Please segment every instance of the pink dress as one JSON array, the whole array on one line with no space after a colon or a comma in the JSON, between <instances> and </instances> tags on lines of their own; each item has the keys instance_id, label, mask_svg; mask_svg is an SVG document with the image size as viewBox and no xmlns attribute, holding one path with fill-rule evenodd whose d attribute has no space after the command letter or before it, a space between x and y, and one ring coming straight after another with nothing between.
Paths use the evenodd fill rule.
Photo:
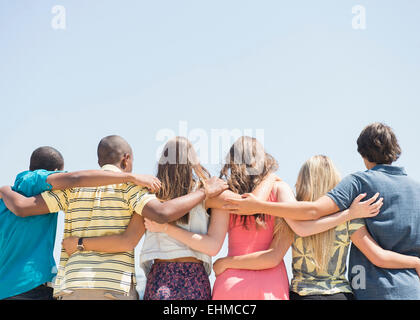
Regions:
<instances>
[{"instance_id":1,"label":"pink dress","mask_svg":"<svg viewBox=\"0 0 420 320\"><path fill-rule=\"evenodd\" d=\"M256 271L252 270L236 269L228 269L217 277L214 284L212 299L215 300L289 300L289 283L284 261L280 261L282 262L274 268ZM231 215L229 229L228 256L235 256L242 255L268 249L272 241L275 221L275 218L267 215L266 220L267 228L256 228L255 218L251 217L253 224L248 226L248 230L241 225L239 217L235 220L233 215ZM273 201L272 196L269 201Z\"/></svg>"}]
</instances>

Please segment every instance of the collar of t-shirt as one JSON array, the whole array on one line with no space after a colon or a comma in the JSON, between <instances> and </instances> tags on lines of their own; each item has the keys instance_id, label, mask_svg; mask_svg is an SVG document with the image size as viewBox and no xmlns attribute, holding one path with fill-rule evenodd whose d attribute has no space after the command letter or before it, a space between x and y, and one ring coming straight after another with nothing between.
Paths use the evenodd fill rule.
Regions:
<instances>
[{"instance_id":1,"label":"collar of t-shirt","mask_svg":"<svg viewBox=\"0 0 420 320\"><path fill-rule=\"evenodd\" d=\"M122 172L122 170L116 166L115 165L107 164L103 166L102 165L101 169L106 171L121 172Z\"/></svg>"},{"instance_id":2,"label":"collar of t-shirt","mask_svg":"<svg viewBox=\"0 0 420 320\"><path fill-rule=\"evenodd\" d=\"M380 164L378 165L377 165L373 168L370 170L378 171L386 173L393 175L408 175L403 167L401 167L390 165Z\"/></svg>"}]
</instances>

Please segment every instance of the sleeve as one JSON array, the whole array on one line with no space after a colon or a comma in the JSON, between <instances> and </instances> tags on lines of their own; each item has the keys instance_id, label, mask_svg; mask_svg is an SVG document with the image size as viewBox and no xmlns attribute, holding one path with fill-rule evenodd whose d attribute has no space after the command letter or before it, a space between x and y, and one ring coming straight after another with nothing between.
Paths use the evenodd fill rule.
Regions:
<instances>
[{"instance_id":1,"label":"sleeve","mask_svg":"<svg viewBox=\"0 0 420 320\"><path fill-rule=\"evenodd\" d=\"M60 211L67 212L69 204L69 190L55 190L53 191L48 191L41 193L41 195L48 207L50 212L56 212Z\"/></svg>"},{"instance_id":2,"label":"sleeve","mask_svg":"<svg viewBox=\"0 0 420 320\"><path fill-rule=\"evenodd\" d=\"M46 181L51 174L63 172L61 171L49 171L41 169L39 170L31 171L27 171L20 174L16 177L15 183L12 189L28 197L33 196L52 189L52 186Z\"/></svg>"},{"instance_id":3,"label":"sleeve","mask_svg":"<svg viewBox=\"0 0 420 320\"><path fill-rule=\"evenodd\" d=\"M148 189L146 188L134 185L129 185L129 187L127 191L127 201L130 209L138 214L142 215L142 212L144 207L149 201L157 199L155 195L156 194L149 193Z\"/></svg>"},{"instance_id":4,"label":"sleeve","mask_svg":"<svg viewBox=\"0 0 420 320\"><path fill-rule=\"evenodd\" d=\"M361 193L362 193L362 189L361 184L359 179L356 175L352 174L344 178L334 189L327 193L327 196L331 198L337 205L341 211L348 209L351 205L354 199Z\"/></svg>"},{"instance_id":5,"label":"sleeve","mask_svg":"<svg viewBox=\"0 0 420 320\"><path fill-rule=\"evenodd\" d=\"M47 182L48 177L52 174L57 173L57 172L42 170L37 170L36 173L36 178L37 176L36 183L42 189L45 191L48 191L52 189L52 185Z\"/></svg>"},{"instance_id":6,"label":"sleeve","mask_svg":"<svg viewBox=\"0 0 420 320\"><path fill-rule=\"evenodd\" d=\"M365 226L366 226L365 221L364 219L360 218L359 219L355 219L348 222L348 230L350 238L356 231L357 231L361 228Z\"/></svg>"}]
</instances>

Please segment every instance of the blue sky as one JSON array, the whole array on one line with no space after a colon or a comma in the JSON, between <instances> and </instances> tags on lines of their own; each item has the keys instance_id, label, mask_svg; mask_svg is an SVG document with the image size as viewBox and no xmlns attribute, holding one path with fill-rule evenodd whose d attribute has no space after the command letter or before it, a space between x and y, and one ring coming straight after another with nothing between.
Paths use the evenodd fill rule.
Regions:
<instances>
[{"instance_id":1,"label":"blue sky","mask_svg":"<svg viewBox=\"0 0 420 320\"><path fill-rule=\"evenodd\" d=\"M383 121L394 128L403 150L399 165L405 166L410 175L420 181L418 136L420 138L420 37L420 4L416 1L286 1L264 0L195 1L191 0L127 1L57 1L2 0L0 4L0 106L2 113L0 142L1 158L0 184L12 184L15 174L27 168L31 151L41 145L53 145L64 154L67 170L91 169L96 167L96 145L102 137L109 134L119 134L127 139L133 147L135 155L134 171L141 173L155 173L156 149L163 143L155 138L157 133L166 128L178 133L179 121L187 121L189 130L200 129L210 134L212 129L264 130L265 148L278 159L280 166L278 174L293 187L302 162L314 154L325 154L330 156L344 175L365 168L356 150L356 139L362 128L370 122ZM52 9L57 4L66 8L66 30L55 30L51 27ZM366 7L366 30L352 29L352 8L355 4ZM209 168L215 175L221 166L209 164Z\"/></svg>"}]
</instances>

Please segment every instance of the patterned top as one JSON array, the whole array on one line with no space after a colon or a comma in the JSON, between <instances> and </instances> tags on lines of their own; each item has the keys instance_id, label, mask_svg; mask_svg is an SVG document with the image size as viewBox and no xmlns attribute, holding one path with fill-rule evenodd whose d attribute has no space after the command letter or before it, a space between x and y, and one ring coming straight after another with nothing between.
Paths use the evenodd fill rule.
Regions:
<instances>
[{"instance_id":1,"label":"patterned top","mask_svg":"<svg viewBox=\"0 0 420 320\"><path fill-rule=\"evenodd\" d=\"M64 229L64 239L71 236L82 237L95 237L119 234L125 231L134 212L141 214L143 208L149 200L156 199L154 195L149 194L146 188L140 187L130 183L105 186L93 188L75 188L64 190L43 192L42 196L51 212L61 211L65 212ZM59 296L67 290L82 289L98 289L115 291L119 293L129 293L131 282L135 282L134 251L115 253L106 253L87 251L77 252L70 256L62 249L57 276L54 287L54 296ZM105 170L118 171L117 167L108 165L101 168Z\"/></svg>"},{"instance_id":2,"label":"patterned top","mask_svg":"<svg viewBox=\"0 0 420 320\"><path fill-rule=\"evenodd\" d=\"M353 233L365 225L364 219L356 219L340 225L335 228L335 239L330 260L328 264L327 271L319 272L316 267L312 252L307 248L303 247L303 238L295 235L294 241L292 245L292 259L293 278L291 282L291 291L303 296L310 295L327 295L341 293L351 293L352 290L346 276L346 262L349 249L351 243L350 238Z\"/></svg>"}]
</instances>

